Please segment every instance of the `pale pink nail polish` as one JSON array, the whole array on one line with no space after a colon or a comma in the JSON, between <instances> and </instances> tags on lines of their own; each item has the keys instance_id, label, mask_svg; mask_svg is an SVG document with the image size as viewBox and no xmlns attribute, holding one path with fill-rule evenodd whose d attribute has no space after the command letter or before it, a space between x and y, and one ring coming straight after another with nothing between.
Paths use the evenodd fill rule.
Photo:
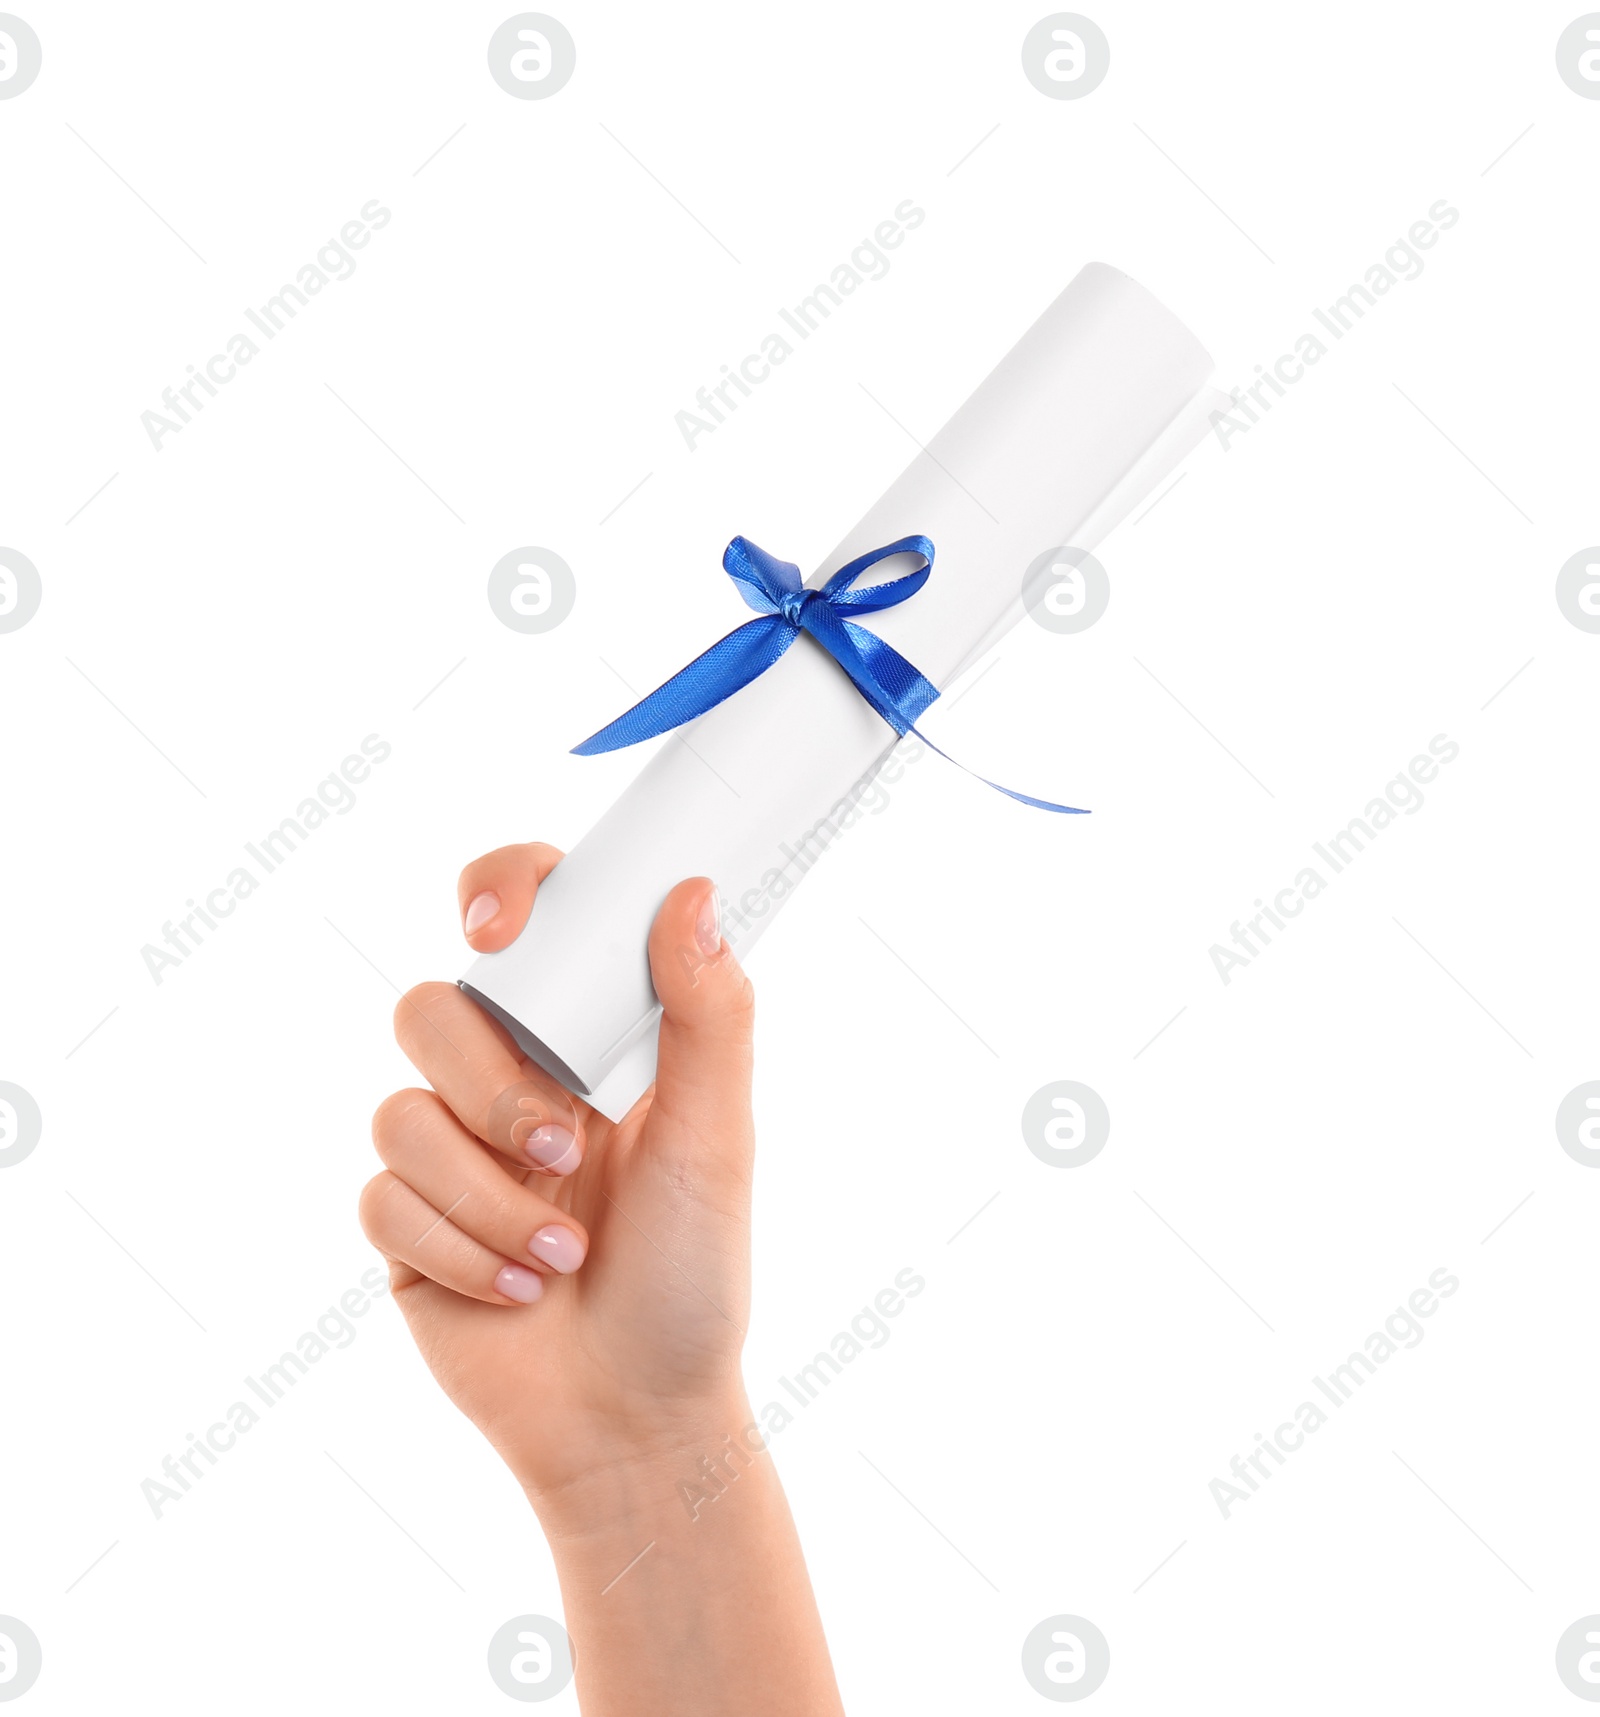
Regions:
<instances>
[{"instance_id":1,"label":"pale pink nail polish","mask_svg":"<svg viewBox=\"0 0 1600 1717\"><path fill-rule=\"evenodd\" d=\"M696 938L702 953L709 958L717 954L721 945L720 906L717 890L713 886L700 910L695 927Z\"/></svg>"},{"instance_id":2,"label":"pale pink nail polish","mask_svg":"<svg viewBox=\"0 0 1600 1717\"><path fill-rule=\"evenodd\" d=\"M532 1130L524 1139L523 1148L530 1162L545 1173L559 1176L571 1173L577 1166L580 1158L574 1133L568 1128L554 1124L546 1124Z\"/></svg>"},{"instance_id":3,"label":"pale pink nail polish","mask_svg":"<svg viewBox=\"0 0 1600 1717\"><path fill-rule=\"evenodd\" d=\"M499 897L494 891L483 891L474 896L468 904L464 918L464 932L469 937L496 916L502 906Z\"/></svg>"},{"instance_id":4,"label":"pale pink nail polish","mask_svg":"<svg viewBox=\"0 0 1600 1717\"><path fill-rule=\"evenodd\" d=\"M558 1225L543 1227L533 1235L528 1246L529 1253L557 1272L564 1274L573 1272L583 1263L586 1252L585 1244L574 1231Z\"/></svg>"},{"instance_id":5,"label":"pale pink nail polish","mask_svg":"<svg viewBox=\"0 0 1600 1717\"><path fill-rule=\"evenodd\" d=\"M536 1272L520 1265L508 1264L497 1275L494 1282L495 1291L507 1298L525 1304L535 1302L543 1292L542 1278Z\"/></svg>"}]
</instances>

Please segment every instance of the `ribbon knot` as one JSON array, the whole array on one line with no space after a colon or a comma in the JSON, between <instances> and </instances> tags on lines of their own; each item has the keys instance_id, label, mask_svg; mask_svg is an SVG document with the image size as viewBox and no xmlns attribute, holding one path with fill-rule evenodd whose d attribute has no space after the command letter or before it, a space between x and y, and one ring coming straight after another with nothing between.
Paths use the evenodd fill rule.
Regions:
<instances>
[{"instance_id":1,"label":"ribbon knot","mask_svg":"<svg viewBox=\"0 0 1600 1717\"><path fill-rule=\"evenodd\" d=\"M936 688L886 641L846 616L883 610L906 601L920 591L932 572L935 545L926 537L913 534L866 553L839 569L819 589L805 586L798 566L777 559L739 535L726 548L722 564L747 604L761 616L735 629L608 725L572 749L576 755L596 755L651 739L694 719L720 704L771 667L803 631L832 656L873 709L901 736L911 732L941 755L953 760L913 725L939 694ZM904 575L861 589L854 588L857 579L876 563L897 555L913 555L922 563ZM980 776L986 784L1021 802L1044 810L1077 814L1077 809L1020 793Z\"/></svg>"},{"instance_id":2,"label":"ribbon knot","mask_svg":"<svg viewBox=\"0 0 1600 1717\"><path fill-rule=\"evenodd\" d=\"M801 629L803 625L803 616L806 606L811 602L818 599L818 593L808 588L797 594L786 592L781 597L780 610L785 620L794 628Z\"/></svg>"}]
</instances>

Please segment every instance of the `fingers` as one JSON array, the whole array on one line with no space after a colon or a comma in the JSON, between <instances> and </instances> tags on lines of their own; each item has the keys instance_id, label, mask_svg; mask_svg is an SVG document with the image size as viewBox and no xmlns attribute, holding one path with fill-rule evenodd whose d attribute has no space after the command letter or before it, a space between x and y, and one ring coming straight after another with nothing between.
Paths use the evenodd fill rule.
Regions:
<instances>
[{"instance_id":1,"label":"fingers","mask_svg":"<svg viewBox=\"0 0 1600 1717\"><path fill-rule=\"evenodd\" d=\"M679 884L668 896L656 918L648 945L655 990L663 1006L653 1111L685 1127L719 1151L734 1156L747 1152L751 1133L750 1092L752 1069L753 991L722 935L716 892L710 881L700 877Z\"/></svg>"},{"instance_id":2,"label":"fingers","mask_svg":"<svg viewBox=\"0 0 1600 1717\"><path fill-rule=\"evenodd\" d=\"M364 1187L360 1203L361 1224L369 1240L382 1254L459 1293L498 1305L528 1305L543 1293L543 1277L530 1266L508 1260L472 1237L387 1169Z\"/></svg>"},{"instance_id":3,"label":"fingers","mask_svg":"<svg viewBox=\"0 0 1600 1717\"><path fill-rule=\"evenodd\" d=\"M427 982L407 992L395 1010L395 1036L402 1050L468 1130L521 1167L549 1175L570 1175L582 1159L585 1142L583 1113L562 1087L518 1055L502 1031L454 985Z\"/></svg>"},{"instance_id":4,"label":"fingers","mask_svg":"<svg viewBox=\"0 0 1600 1717\"><path fill-rule=\"evenodd\" d=\"M491 1156L432 1092L407 1089L385 1100L373 1118L373 1138L379 1157L389 1171L453 1227L505 1262L556 1274L570 1274L584 1262L589 1239L581 1223L523 1183ZM405 1260L442 1281L427 1260L432 1259L428 1242L419 1240Z\"/></svg>"},{"instance_id":5,"label":"fingers","mask_svg":"<svg viewBox=\"0 0 1600 1717\"><path fill-rule=\"evenodd\" d=\"M502 847L472 862L462 873L458 883L458 898L466 940L477 952L497 952L513 942L526 923L537 887L563 856L558 849L541 842Z\"/></svg>"}]
</instances>

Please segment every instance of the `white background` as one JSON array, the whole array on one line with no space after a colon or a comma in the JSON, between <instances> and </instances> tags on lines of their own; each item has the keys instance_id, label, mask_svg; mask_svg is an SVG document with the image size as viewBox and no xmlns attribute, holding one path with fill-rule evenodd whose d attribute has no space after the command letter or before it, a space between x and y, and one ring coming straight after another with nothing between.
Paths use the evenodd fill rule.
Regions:
<instances>
[{"instance_id":1,"label":"white background","mask_svg":"<svg viewBox=\"0 0 1600 1717\"><path fill-rule=\"evenodd\" d=\"M1018 1655L1041 1618L1086 1615L1111 1642L1096 1711L1565 1711L1555 1640L1597 1609L1594 1318L1599 1179L1557 1146L1555 1106L1596 1068L1595 637L1567 623L1553 581L1596 528L1593 193L1600 112L1555 74L1568 7L1094 5L1112 70L1085 100L1048 101L1023 78L1018 50L1042 7L557 5L579 63L554 99L514 101L489 78L484 49L506 6L27 7L44 70L1 114L6 354L1 539L40 569L40 612L0 642L7 817L0 1074L39 1101L44 1142L1 1176L5 1481L0 1604L44 1641L30 1709L503 1711L483 1651L509 1616L561 1612L549 1556L514 1484L428 1377L387 1299L159 1521L139 1490L372 1264L354 1217L374 1105L411 1075L389 1036L393 988L464 969L453 884L464 861L507 840L575 841L639 764L566 753L629 700L610 670L653 684L745 615L718 565L735 531L812 566L1087 260L1127 269L1209 344L1224 387L1249 383L1442 197L1460 222L1252 431L1195 453L1178 488L1105 544L1110 611L1079 636L1023 625L934 736L1000 779L1094 808L1083 820L1027 812L929 757L820 865L751 960L760 999L755 1318L745 1358L758 1406L908 1265L928 1289L776 1442L851 1713L1043 1711ZM927 221L726 425L687 452L675 416L909 196ZM375 196L393 215L359 260L158 454L140 418ZM1225 1521L1207 1488L1441 1265L1461 1290L1254 1498ZM155 985L139 953L373 732L394 754L183 966ZM1208 953L1441 733L1461 755L1258 959L1223 985ZM513 634L486 604L488 568L521 543L553 548L576 572L576 611L549 635ZM1082 1169L1047 1167L1023 1146L1022 1104L1055 1079L1088 1083L1110 1106L1110 1144Z\"/></svg>"}]
</instances>

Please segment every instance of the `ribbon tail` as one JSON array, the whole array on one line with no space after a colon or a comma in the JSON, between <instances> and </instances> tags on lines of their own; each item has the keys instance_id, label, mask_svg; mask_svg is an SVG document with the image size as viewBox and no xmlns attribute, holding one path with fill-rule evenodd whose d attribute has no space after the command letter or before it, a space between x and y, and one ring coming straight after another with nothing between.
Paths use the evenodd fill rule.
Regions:
<instances>
[{"instance_id":1,"label":"ribbon tail","mask_svg":"<svg viewBox=\"0 0 1600 1717\"><path fill-rule=\"evenodd\" d=\"M901 735L908 731L913 723L939 695L936 689L916 668L873 631L842 618L824 603L806 611L801 625L830 654L880 716Z\"/></svg>"},{"instance_id":2,"label":"ribbon tail","mask_svg":"<svg viewBox=\"0 0 1600 1717\"><path fill-rule=\"evenodd\" d=\"M1005 795L1028 806L1051 812L1065 814L1090 814L1086 809L1060 804L1035 797L1007 787L979 774L945 752L933 742L919 729L913 726L907 730L939 755L980 782Z\"/></svg>"},{"instance_id":3,"label":"ribbon tail","mask_svg":"<svg viewBox=\"0 0 1600 1717\"><path fill-rule=\"evenodd\" d=\"M916 668L875 633L852 622L835 619L828 610L820 610L814 623L808 613L806 626L846 672L869 703L898 734L911 733L952 764L997 791L1028 806L1062 814L1087 814L1083 809L1055 803L1008 788L968 768L927 738L913 723L939 697L936 688Z\"/></svg>"},{"instance_id":4,"label":"ribbon tail","mask_svg":"<svg viewBox=\"0 0 1600 1717\"><path fill-rule=\"evenodd\" d=\"M786 650L797 634L779 615L745 622L605 727L571 749L574 755L590 756L620 749L658 736L711 710L765 672Z\"/></svg>"}]
</instances>

